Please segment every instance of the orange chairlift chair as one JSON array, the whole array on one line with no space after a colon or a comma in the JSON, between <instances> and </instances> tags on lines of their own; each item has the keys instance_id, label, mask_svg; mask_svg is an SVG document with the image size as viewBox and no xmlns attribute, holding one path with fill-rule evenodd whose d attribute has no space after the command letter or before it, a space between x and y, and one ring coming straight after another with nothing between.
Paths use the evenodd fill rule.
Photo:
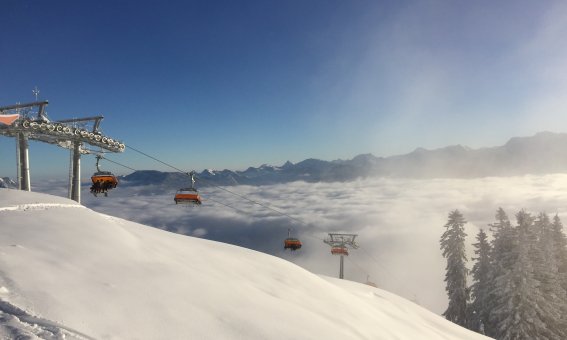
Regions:
<instances>
[{"instance_id":1,"label":"orange chairlift chair","mask_svg":"<svg viewBox=\"0 0 567 340\"><path fill-rule=\"evenodd\" d=\"M302 246L302 244L300 240L299 239L290 237L290 235L291 229L288 229L288 239L287 237L284 241L284 250L289 249L292 251L294 251L301 248Z\"/></svg>"},{"instance_id":2,"label":"orange chairlift chair","mask_svg":"<svg viewBox=\"0 0 567 340\"><path fill-rule=\"evenodd\" d=\"M108 196L108 191L115 188L118 184L117 178L111 172L107 171L101 171L99 167L99 162L102 157L100 154L95 157L97 158L96 163L97 172L94 173L91 178L92 184L90 191L96 196L103 192L104 196Z\"/></svg>"},{"instance_id":3,"label":"orange chairlift chair","mask_svg":"<svg viewBox=\"0 0 567 340\"><path fill-rule=\"evenodd\" d=\"M348 256L348 248L344 246L335 246L331 248L331 254L334 255L343 255Z\"/></svg>"},{"instance_id":4,"label":"orange chairlift chair","mask_svg":"<svg viewBox=\"0 0 567 340\"><path fill-rule=\"evenodd\" d=\"M177 191L175 195L174 200L176 204L194 205L198 205L202 204L201 198L198 192L194 187L195 181L194 177L195 173L194 170L188 174L191 176L191 187L187 188L182 188Z\"/></svg>"}]
</instances>

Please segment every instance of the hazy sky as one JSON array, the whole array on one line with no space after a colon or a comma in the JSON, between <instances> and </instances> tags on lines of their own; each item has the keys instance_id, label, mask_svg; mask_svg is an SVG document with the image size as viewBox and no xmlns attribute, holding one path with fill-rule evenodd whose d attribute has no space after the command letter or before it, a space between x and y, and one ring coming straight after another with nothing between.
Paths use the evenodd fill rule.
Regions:
<instances>
[{"instance_id":1,"label":"hazy sky","mask_svg":"<svg viewBox=\"0 0 567 340\"><path fill-rule=\"evenodd\" d=\"M294 1L45 1L5 0L0 6L0 106L35 100L31 90L36 86L41 90L39 98L49 100L48 115L54 120L103 114L102 130L106 134L184 169L224 168L239 169L264 163L279 165L290 159L294 163L310 157L328 160L352 157L363 152L383 156L409 152L417 147L434 148L454 144L476 147L502 145L509 137L530 135L543 130L567 132L567 43L567 3L560 1ZM32 176L67 176L68 154L64 149L32 143L30 150ZM15 175L15 149L13 140L0 136L0 176ZM136 169L168 169L129 150L113 159ZM94 169L92 157L84 157L84 176ZM130 172L124 168L108 165L115 172Z\"/></svg>"}]
</instances>

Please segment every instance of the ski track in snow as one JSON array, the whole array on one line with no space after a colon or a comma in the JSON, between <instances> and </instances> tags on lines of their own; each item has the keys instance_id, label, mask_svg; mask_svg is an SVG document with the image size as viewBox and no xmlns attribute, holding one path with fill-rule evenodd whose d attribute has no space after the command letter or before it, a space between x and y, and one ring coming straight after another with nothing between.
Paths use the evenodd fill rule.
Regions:
<instances>
[{"instance_id":1,"label":"ski track in snow","mask_svg":"<svg viewBox=\"0 0 567 340\"><path fill-rule=\"evenodd\" d=\"M0 299L0 340L16 339L29 340L35 339L58 340L92 340L93 338L77 331L59 324L56 322L32 315L20 308L4 300ZM86 208L79 204L51 203L27 203L22 204L0 207L0 212L46 210L53 208ZM2 292L7 291L6 287L1 287Z\"/></svg>"},{"instance_id":2,"label":"ski track in snow","mask_svg":"<svg viewBox=\"0 0 567 340\"><path fill-rule=\"evenodd\" d=\"M74 204L52 203L29 203L27 204L21 204L12 206L0 207L0 212L5 211L18 211L39 210L46 210L50 208L86 208L86 207L78 204Z\"/></svg>"},{"instance_id":3,"label":"ski track in snow","mask_svg":"<svg viewBox=\"0 0 567 340\"><path fill-rule=\"evenodd\" d=\"M66 340L94 340L94 338L59 324L55 322L32 315L14 305L6 301L0 299L0 339L27 339Z\"/></svg>"}]
</instances>

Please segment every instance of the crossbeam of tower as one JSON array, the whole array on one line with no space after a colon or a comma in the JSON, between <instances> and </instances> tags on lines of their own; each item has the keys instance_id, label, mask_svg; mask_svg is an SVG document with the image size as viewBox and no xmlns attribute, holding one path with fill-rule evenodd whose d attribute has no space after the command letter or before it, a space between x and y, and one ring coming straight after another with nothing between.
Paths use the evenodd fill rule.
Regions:
<instances>
[{"instance_id":1,"label":"crossbeam of tower","mask_svg":"<svg viewBox=\"0 0 567 340\"><path fill-rule=\"evenodd\" d=\"M45 108L48 104L48 101L37 101L33 102L27 103L22 104L20 103L8 106L0 107L0 114L4 113L5 114L13 113L22 114L28 116L30 112L34 107L38 107L37 114L37 119L41 120L42 119L47 119L45 112Z\"/></svg>"},{"instance_id":2,"label":"crossbeam of tower","mask_svg":"<svg viewBox=\"0 0 567 340\"><path fill-rule=\"evenodd\" d=\"M340 261L339 278L342 279L344 278L344 256L348 256L349 252L348 253L348 248L355 249L359 248L358 244L355 242L355 238L359 235L354 234L328 233L329 237L323 240L323 242L331 246L331 254L336 255L340 255Z\"/></svg>"},{"instance_id":3,"label":"crossbeam of tower","mask_svg":"<svg viewBox=\"0 0 567 340\"><path fill-rule=\"evenodd\" d=\"M29 164L29 150L28 140L33 140L51 144L71 150L72 158L71 187L69 191L70 198L80 203L80 154L89 152L82 147L87 144L109 152L117 153L125 151L125 144L103 134L99 129L103 116L67 119L58 121L51 121L46 114L46 107L49 101L37 101L33 102L0 107L0 135L16 138L17 153L18 183L19 190L31 191ZM88 127L91 123L93 127Z\"/></svg>"}]
</instances>

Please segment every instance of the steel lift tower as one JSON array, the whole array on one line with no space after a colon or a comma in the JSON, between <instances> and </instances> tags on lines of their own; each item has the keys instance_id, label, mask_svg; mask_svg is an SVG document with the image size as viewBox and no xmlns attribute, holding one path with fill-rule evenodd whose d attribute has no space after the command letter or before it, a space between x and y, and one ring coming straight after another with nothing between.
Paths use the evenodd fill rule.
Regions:
<instances>
[{"instance_id":1,"label":"steel lift tower","mask_svg":"<svg viewBox=\"0 0 567 340\"><path fill-rule=\"evenodd\" d=\"M125 144L104 135L99 131L100 123L104 117L100 116L56 121L51 121L46 114L46 107L49 101L39 101L0 107L0 135L16 138L18 186L19 190L31 191L28 140L33 140L47 143L71 150L70 181L69 198L80 203L80 155L91 152L82 146L88 144L109 152L124 152ZM33 90L37 97L38 90Z\"/></svg>"},{"instance_id":2,"label":"steel lift tower","mask_svg":"<svg viewBox=\"0 0 567 340\"><path fill-rule=\"evenodd\" d=\"M348 248L356 249L360 247L358 245L355 241L355 238L359 235L353 234L347 234L329 233L329 237L323 241L331 246L331 255L340 255L340 265L339 278L342 279L344 278L344 256L349 256Z\"/></svg>"}]
</instances>

